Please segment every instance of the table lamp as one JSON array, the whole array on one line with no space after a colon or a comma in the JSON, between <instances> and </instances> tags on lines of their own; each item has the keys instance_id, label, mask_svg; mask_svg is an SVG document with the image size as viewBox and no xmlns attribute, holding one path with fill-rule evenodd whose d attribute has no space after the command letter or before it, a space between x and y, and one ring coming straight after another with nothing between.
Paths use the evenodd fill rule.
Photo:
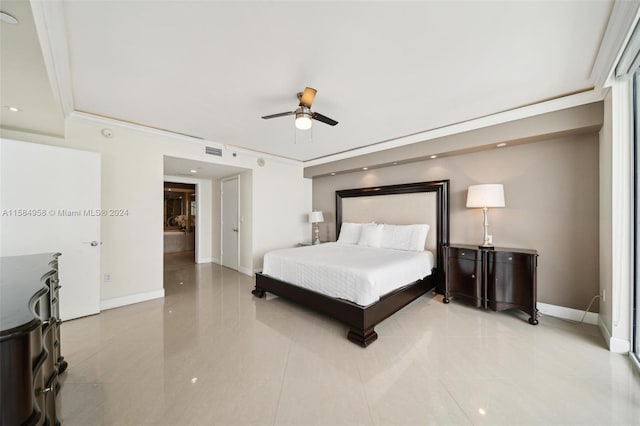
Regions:
<instances>
[{"instance_id":1,"label":"table lamp","mask_svg":"<svg viewBox=\"0 0 640 426\"><path fill-rule=\"evenodd\" d=\"M309 223L313 223L314 238L313 245L320 244L319 233L319 227L318 223L324 222L323 214L322 211L314 211L309 214Z\"/></svg>"},{"instance_id":2,"label":"table lamp","mask_svg":"<svg viewBox=\"0 0 640 426\"><path fill-rule=\"evenodd\" d=\"M484 221L483 225L484 229L484 236L482 244L479 245L479 248L491 249L494 247L488 236L488 208L501 207L505 207L503 184L481 184L479 185L472 185L468 187L468 190L466 206L468 208L482 208L484 213Z\"/></svg>"}]
</instances>

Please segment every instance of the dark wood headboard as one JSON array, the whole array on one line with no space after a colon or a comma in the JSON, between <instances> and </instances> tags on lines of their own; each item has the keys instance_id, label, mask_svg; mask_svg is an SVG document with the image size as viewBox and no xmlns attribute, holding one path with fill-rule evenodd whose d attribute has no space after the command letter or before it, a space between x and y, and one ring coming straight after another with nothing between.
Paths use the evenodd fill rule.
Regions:
<instances>
[{"instance_id":1,"label":"dark wood headboard","mask_svg":"<svg viewBox=\"0 0 640 426\"><path fill-rule=\"evenodd\" d=\"M427 192L431 192L435 193L436 201L436 222L435 226L436 234L436 269L435 273L439 289L443 289L444 284L443 281L444 274L443 245L449 244L449 180L443 180L439 181L435 181L393 185L364 188L342 190L336 191L336 239L338 238L342 224L343 212L343 198L409 194ZM433 230L435 224L429 224Z\"/></svg>"}]
</instances>

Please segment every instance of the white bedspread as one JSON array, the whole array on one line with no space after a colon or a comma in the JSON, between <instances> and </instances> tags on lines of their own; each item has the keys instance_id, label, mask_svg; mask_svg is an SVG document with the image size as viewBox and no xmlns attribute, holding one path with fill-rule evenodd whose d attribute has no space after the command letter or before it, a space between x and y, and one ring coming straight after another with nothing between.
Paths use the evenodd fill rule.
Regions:
<instances>
[{"instance_id":1,"label":"white bedspread","mask_svg":"<svg viewBox=\"0 0 640 426\"><path fill-rule=\"evenodd\" d=\"M379 300L381 296L431 274L434 262L432 253L428 251L419 252L367 247L335 243L327 243L319 245L277 250L265 253L263 273L277 279L333 297L344 299L363 306L369 305Z\"/></svg>"}]
</instances>

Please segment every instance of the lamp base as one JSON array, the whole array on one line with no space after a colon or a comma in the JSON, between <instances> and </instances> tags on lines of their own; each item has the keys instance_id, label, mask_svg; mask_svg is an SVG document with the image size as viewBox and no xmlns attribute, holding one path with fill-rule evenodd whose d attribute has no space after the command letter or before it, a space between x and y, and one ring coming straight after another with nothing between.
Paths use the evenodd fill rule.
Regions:
<instances>
[{"instance_id":1,"label":"lamp base","mask_svg":"<svg viewBox=\"0 0 640 426\"><path fill-rule=\"evenodd\" d=\"M480 249L493 250L496 248L491 244L486 244L486 245L483 243L478 246Z\"/></svg>"}]
</instances>

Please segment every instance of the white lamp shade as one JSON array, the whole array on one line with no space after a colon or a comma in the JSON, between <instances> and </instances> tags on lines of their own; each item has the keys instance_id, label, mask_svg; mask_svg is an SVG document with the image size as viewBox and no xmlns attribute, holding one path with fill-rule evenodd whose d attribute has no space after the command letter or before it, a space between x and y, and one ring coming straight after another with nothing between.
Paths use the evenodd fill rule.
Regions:
<instances>
[{"instance_id":1,"label":"white lamp shade","mask_svg":"<svg viewBox=\"0 0 640 426\"><path fill-rule=\"evenodd\" d=\"M309 223L315 223L324 222L323 214L322 211L314 211L309 214Z\"/></svg>"},{"instance_id":2,"label":"white lamp shade","mask_svg":"<svg viewBox=\"0 0 640 426\"><path fill-rule=\"evenodd\" d=\"M468 187L468 190L466 206L468 208L501 207L505 207L503 184L481 184L479 185L472 185Z\"/></svg>"}]
</instances>

